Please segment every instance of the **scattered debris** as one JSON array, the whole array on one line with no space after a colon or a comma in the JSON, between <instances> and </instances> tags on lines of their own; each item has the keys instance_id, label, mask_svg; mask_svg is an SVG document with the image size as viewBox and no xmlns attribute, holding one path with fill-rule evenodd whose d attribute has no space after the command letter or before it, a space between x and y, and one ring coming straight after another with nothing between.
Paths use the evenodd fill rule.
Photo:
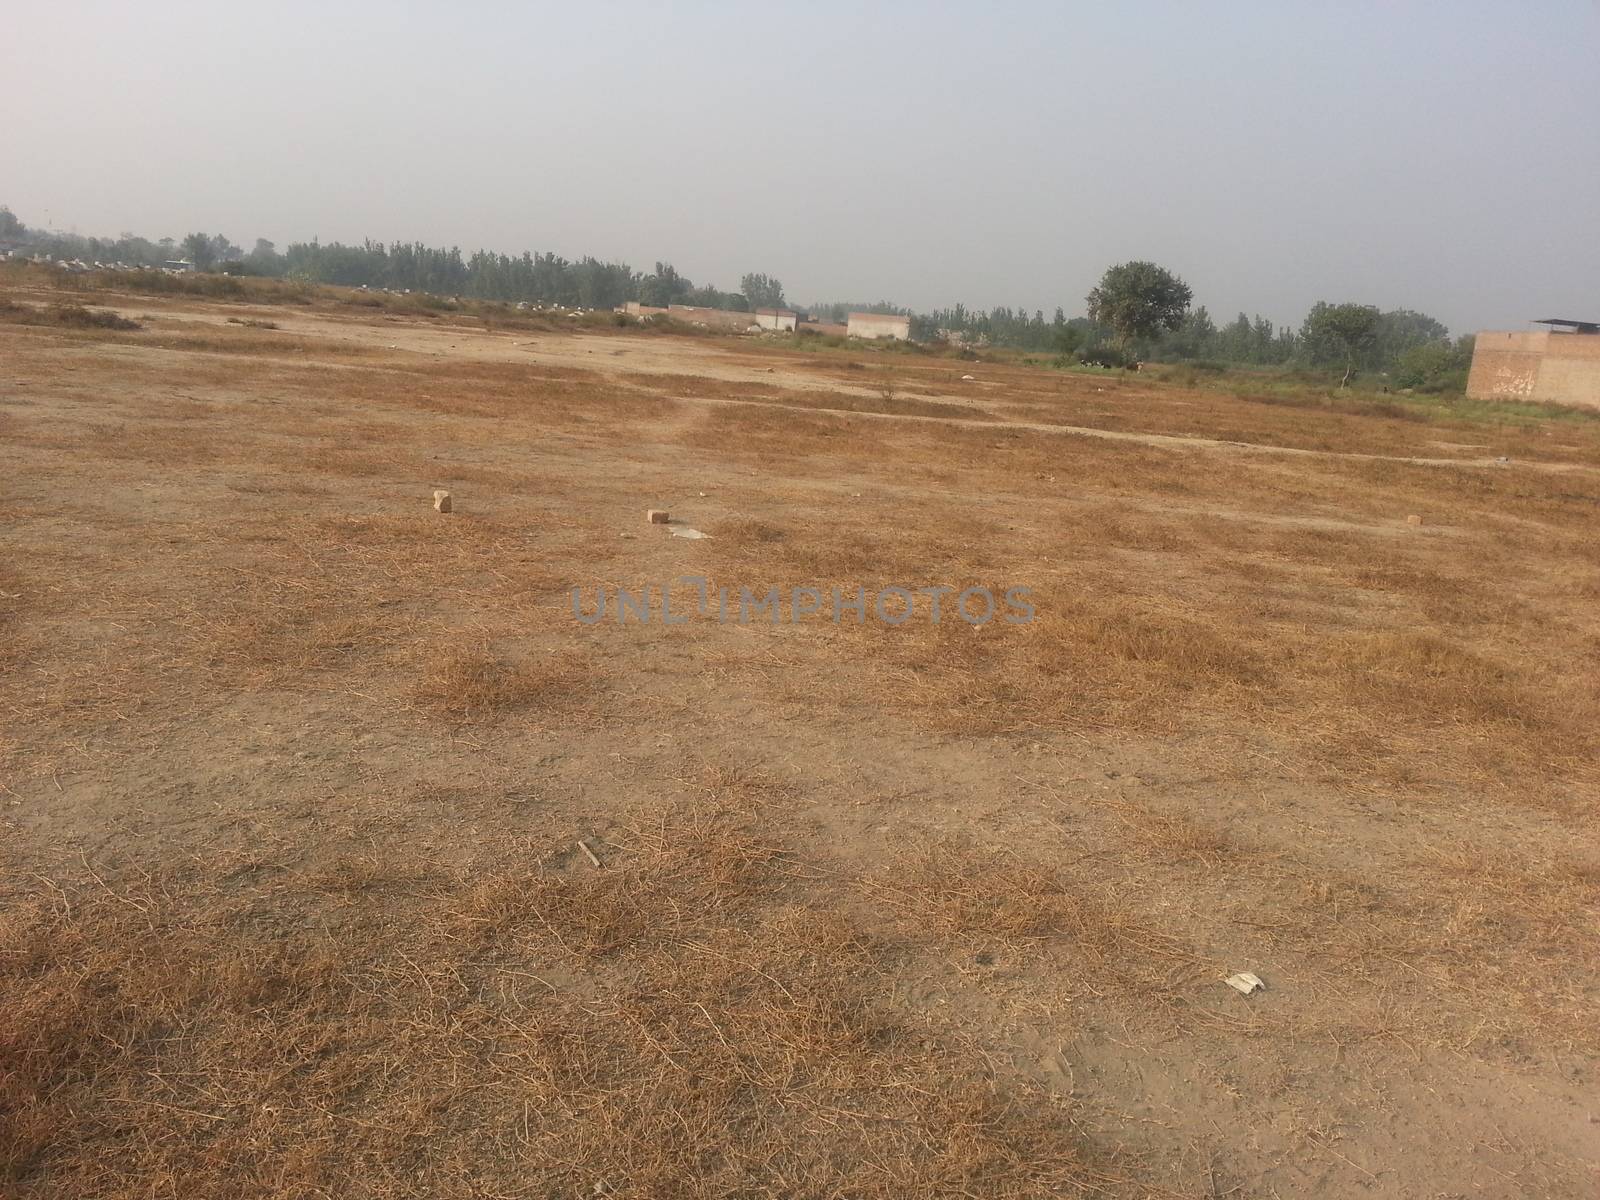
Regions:
<instances>
[{"instance_id":1,"label":"scattered debris","mask_svg":"<svg viewBox=\"0 0 1600 1200\"><path fill-rule=\"evenodd\" d=\"M1423 523L1423 519L1420 515L1414 514L1409 514L1406 519L1408 525L1419 526Z\"/></svg>"},{"instance_id":2,"label":"scattered debris","mask_svg":"<svg viewBox=\"0 0 1600 1200\"><path fill-rule=\"evenodd\" d=\"M646 514L648 523L655 524L668 524L670 519L668 511L664 510L649 509Z\"/></svg>"},{"instance_id":3,"label":"scattered debris","mask_svg":"<svg viewBox=\"0 0 1600 1200\"><path fill-rule=\"evenodd\" d=\"M673 526L670 531L673 537L692 539L705 539L711 536L697 529L686 526Z\"/></svg>"},{"instance_id":4,"label":"scattered debris","mask_svg":"<svg viewBox=\"0 0 1600 1200\"><path fill-rule=\"evenodd\" d=\"M975 381L975 377L969 374L961 376L961 381Z\"/></svg>"},{"instance_id":5,"label":"scattered debris","mask_svg":"<svg viewBox=\"0 0 1600 1200\"><path fill-rule=\"evenodd\" d=\"M576 844L588 858L594 867L598 868L602 867L601 861L584 839L578 839Z\"/></svg>"},{"instance_id":6,"label":"scattered debris","mask_svg":"<svg viewBox=\"0 0 1600 1200\"><path fill-rule=\"evenodd\" d=\"M433 491L433 508L440 513L452 513L452 497L450 491L441 489Z\"/></svg>"},{"instance_id":7,"label":"scattered debris","mask_svg":"<svg viewBox=\"0 0 1600 1200\"><path fill-rule=\"evenodd\" d=\"M1511 460L1508 456L1499 456L1494 460L1499 464L1509 464Z\"/></svg>"},{"instance_id":8,"label":"scattered debris","mask_svg":"<svg viewBox=\"0 0 1600 1200\"><path fill-rule=\"evenodd\" d=\"M1249 995L1256 991L1265 989L1266 985L1259 977L1252 973L1246 972L1240 972L1228 977L1223 980L1227 985L1244 995Z\"/></svg>"},{"instance_id":9,"label":"scattered debris","mask_svg":"<svg viewBox=\"0 0 1600 1200\"><path fill-rule=\"evenodd\" d=\"M631 540L636 539L636 534L624 532L619 534L619 538Z\"/></svg>"}]
</instances>

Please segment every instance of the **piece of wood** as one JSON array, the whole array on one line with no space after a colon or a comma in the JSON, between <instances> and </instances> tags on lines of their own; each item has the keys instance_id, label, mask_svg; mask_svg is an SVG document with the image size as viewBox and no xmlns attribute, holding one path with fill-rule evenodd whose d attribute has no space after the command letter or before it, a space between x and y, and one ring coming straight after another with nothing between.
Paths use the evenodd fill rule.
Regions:
<instances>
[{"instance_id":1,"label":"piece of wood","mask_svg":"<svg viewBox=\"0 0 1600 1200\"><path fill-rule=\"evenodd\" d=\"M602 867L601 861L583 838L578 840L576 844L584 853L588 858L594 867L598 868Z\"/></svg>"}]
</instances>

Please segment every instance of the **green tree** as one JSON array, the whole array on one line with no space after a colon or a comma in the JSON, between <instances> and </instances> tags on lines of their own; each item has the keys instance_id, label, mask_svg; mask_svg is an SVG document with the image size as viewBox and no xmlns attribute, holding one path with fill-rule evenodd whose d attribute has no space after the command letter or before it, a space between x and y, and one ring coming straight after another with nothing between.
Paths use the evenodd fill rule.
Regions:
<instances>
[{"instance_id":1,"label":"green tree","mask_svg":"<svg viewBox=\"0 0 1600 1200\"><path fill-rule=\"evenodd\" d=\"M1202 305L1185 316L1179 326L1163 337L1156 348L1156 358L1162 360L1189 360L1210 358L1218 342L1218 332L1206 308Z\"/></svg>"},{"instance_id":2,"label":"green tree","mask_svg":"<svg viewBox=\"0 0 1600 1200\"><path fill-rule=\"evenodd\" d=\"M11 238L20 238L25 231L24 225L8 207L0 206L0 236Z\"/></svg>"},{"instance_id":3,"label":"green tree","mask_svg":"<svg viewBox=\"0 0 1600 1200\"><path fill-rule=\"evenodd\" d=\"M188 235L182 240L181 247L184 254L197 269L203 271L208 270L214 262L213 242L209 236L203 233L197 232Z\"/></svg>"},{"instance_id":4,"label":"green tree","mask_svg":"<svg viewBox=\"0 0 1600 1200\"><path fill-rule=\"evenodd\" d=\"M1375 306L1352 303L1332 304L1319 301L1308 313L1301 330L1301 340L1310 362L1320 365L1343 365L1344 371L1339 387L1345 387L1359 364L1368 360L1376 344L1380 325L1380 312Z\"/></svg>"},{"instance_id":5,"label":"green tree","mask_svg":"<svg viewBox=\"0 0 1600 1200\"><path fill-rule=\"evenodd\" d=\"M1134 261L1111 266L1087 297L1088 315L1096 323L1109 327L1117 336L1120 349L1125 352L1131 342L1152 340L1164 332L1175 330L1182 324L1192 298L1192 289L1174 274L1150 262Z\"/></svg>"},{"instance_id":6,"label":"green tree","mask_svg":"<svg viewBox=\"0 0 1600 1200\"><path fill-rule=\"evenodd\" d=\"M638 300L648 307L665 307L674 302L682 302L682 297L693 290L693 283L680 275L670 263L657 262L653 274L642 277L638 286Z\"/></svg>"},{"instance_id":7,"label":"green tree","mask_svg":"<svg viewBox=\"0 0 1600 1200\"><path fill-rule=\"evenodd\" d=\"M253 250L246 258L251 273L266 275L276 275L282 272L282 258L277 252L273 242L263 238L256 238Z\"/></svg>"},{"instance_id":8,"label":"green tree","mask_svg":"<svg viewBox=\"0 0 1600 1200\"><path fill-rule=\"evenodd\" d=\"M1449 331L1442 323L1427 315L1410 310L1398 309L1382 313L1378 319L1375 342L1372 355L1372 364L1376 369L1392 371L1407 352L1415 348L1439 342L1449 342Z\"/></svg>"},{"instance_id":9,"label":"green tree","mask_svg":"<svg viewBox=\"0 0 1600 1200\"><path fill-rule=\"evenodd\" d=\"M751 308L782 308L786 306L783 287L779 280L764 274L750 273L742 277L740 290L748 301Z\"/></svg>"}]
</instances>

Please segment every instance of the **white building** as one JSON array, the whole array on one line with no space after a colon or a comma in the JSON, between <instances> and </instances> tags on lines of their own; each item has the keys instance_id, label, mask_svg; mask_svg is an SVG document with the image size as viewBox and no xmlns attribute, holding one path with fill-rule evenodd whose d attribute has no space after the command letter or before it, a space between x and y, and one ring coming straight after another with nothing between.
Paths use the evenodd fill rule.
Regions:
<instances>
[{"instance_id":1,"label":"white building","mask_svg":"<svg viewBox=\"0 0 1600 1200\"><path fill-rule=\"evenodd\" d=\"M755 309L755 322L762 330L794 332L797 330L799 314L793 310L769 308Z\"/></svg>"},{"instance_id":2,"label":"white building","mask_svg":"<svg viewBox=\"0 0 1600 1200\"><path fill-rule=\"evenodd\" d=\"M848 336L865 339L887 339L910 340L910 317L901 315L851 312L848 317L847 328Z\"/></svg>"}]
</instances>

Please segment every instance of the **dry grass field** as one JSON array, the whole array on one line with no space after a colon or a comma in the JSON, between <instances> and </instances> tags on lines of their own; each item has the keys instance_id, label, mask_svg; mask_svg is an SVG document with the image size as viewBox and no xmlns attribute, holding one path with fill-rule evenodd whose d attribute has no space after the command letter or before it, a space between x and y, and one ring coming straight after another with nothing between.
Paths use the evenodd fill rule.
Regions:
<instances>
[{"instance_id":1,"label":"dry grass field","mask_svg":"<svg viewBox=\"0 0 1600 1200\"><path fill-rule=\"evenodd\" d=\"M35 1198L1200 1196L1585 1197L1600 1184L1600 835L1600 419L1265 395L880 351L815 351L604 325L389 310L323 292L284 303L56 290L14 274L0 308L0 1196ZM659 587L683 575L731 588L1028 587L1037 617L1027 624L908 621L721 622L688 606L685 624L575 620L570 589ZM711 535L695 541L643 522L651 506ZM1248 998L1221 982L1238 970L1267 982Z\"/></svg>"}]
</instances>

